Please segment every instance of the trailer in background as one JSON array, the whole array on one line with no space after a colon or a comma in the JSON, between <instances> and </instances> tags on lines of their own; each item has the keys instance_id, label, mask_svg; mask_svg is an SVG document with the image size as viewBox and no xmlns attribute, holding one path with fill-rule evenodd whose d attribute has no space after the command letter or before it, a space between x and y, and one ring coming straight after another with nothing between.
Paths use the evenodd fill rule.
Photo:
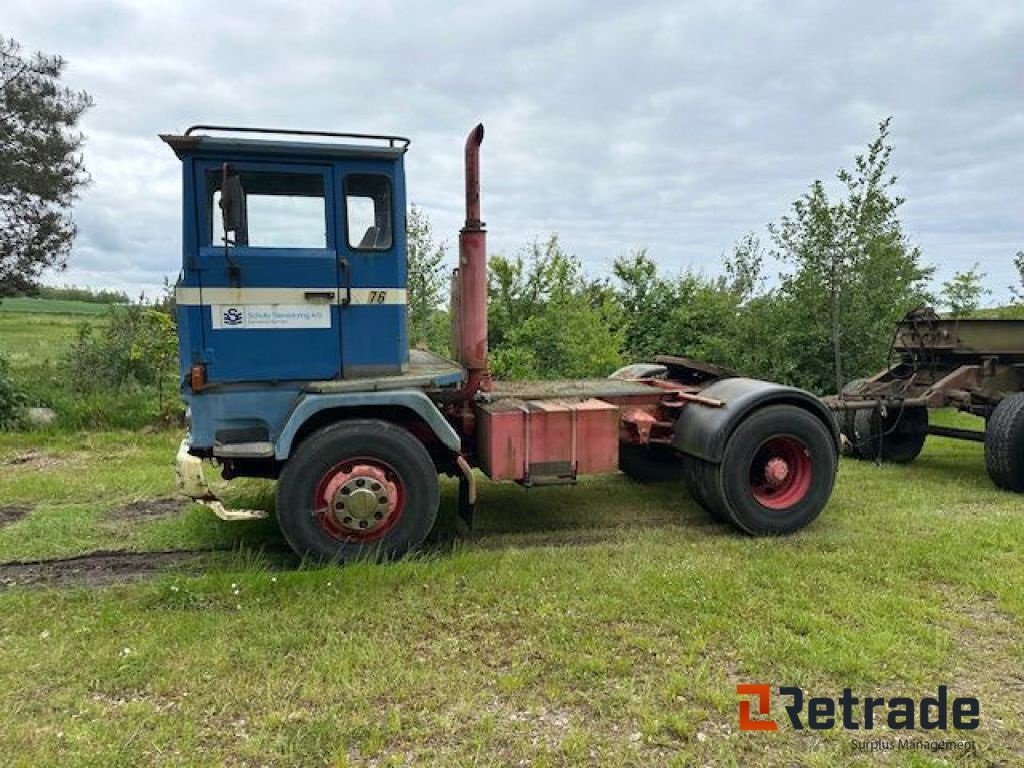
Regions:
<instances>
[{"instance_id":1,"label":"trailer in background","mask_svg":"<svg viewBox=\"0 0 1024 768\"><path fill-rule=\"evenodd\" d=\"M860 459L906 463L913 461L922 449L928 434L984 443L986 466L990 477L999 488L1024 493L1024 320L942 318L928 307L909 312L896 326L892 347L893 364L870 378L851 381L840 394L825 399L826 404L836 413L845 448L848 454ZM929 423L929 409L951 408L983 418L986 424L984 431L944 427Z\"/></svg>"}]
</instances>

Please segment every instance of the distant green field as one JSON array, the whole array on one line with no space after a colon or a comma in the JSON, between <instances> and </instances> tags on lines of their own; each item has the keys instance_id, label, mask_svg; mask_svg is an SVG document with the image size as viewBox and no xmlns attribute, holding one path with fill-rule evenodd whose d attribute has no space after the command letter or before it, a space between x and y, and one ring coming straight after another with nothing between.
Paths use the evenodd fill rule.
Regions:
<instances>
[{"instance_id":1,"label":"distant green field","mask_svg":"<svg viewBox=\"0 0 1024 768\"><path fill-rule=\"evenodd\" d=\"M0 353L8 355L15 376L20 379L30 378L35 372L58 360L74 339L79 325L91 318L86 315L50 314L39 312L19 312L7 309L7 302L12 300L6 300L0 306L0 347Z\"/></svg>"},{"instance_id":2,"label":"distant green field","mask_svg":"<svg viewBox=\"0 0 1024 768\"><path fill-rule=\"evenodd\" d=\"M20 313L74 315L99 315L105 313L111 305L98 303L52 299L40 299L25 297L13 297L0 300L0 313Z\"/></svg>"}]
</instances>

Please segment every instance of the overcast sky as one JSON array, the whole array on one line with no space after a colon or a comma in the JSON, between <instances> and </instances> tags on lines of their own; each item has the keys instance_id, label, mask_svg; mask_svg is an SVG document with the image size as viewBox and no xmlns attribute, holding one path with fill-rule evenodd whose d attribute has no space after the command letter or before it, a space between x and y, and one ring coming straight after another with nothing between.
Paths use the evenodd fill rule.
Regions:
<instances>
[{"instance_id":1,"label":"overcast sky","mask_svg":"<svg viewBox=\"0 0 1024 768\"><path fill-rule=\"evenodd\" d=\"M465 134L477 120L487 125L483 156L484 210L492 251L511 253L530 240L556 231L593 274L607 274L616 255L644 246L668 273L691 267L717 274L722 254L748 230L762 234L816 178L829 179L875 136L878 121L890 114L905 229L943 279L980 261L995 302L1006 299L1014 252L1024 248L1021 208L1024 126L1024 2L996 2L555 2L551 0L457 3L322 2L255 0L242 3L7 0L0 30L30 48L65 56L68 84L91 92L97 104L84 121L87 165L95 181L76 206L80 231L67 272L48 281L151 292L180 264L179 164L156 135L200 122L398 133L413 139L406 166L409 199L427 210L439 235L453 242L462 217L461 150Z\"/></svg>"}]
</instances>

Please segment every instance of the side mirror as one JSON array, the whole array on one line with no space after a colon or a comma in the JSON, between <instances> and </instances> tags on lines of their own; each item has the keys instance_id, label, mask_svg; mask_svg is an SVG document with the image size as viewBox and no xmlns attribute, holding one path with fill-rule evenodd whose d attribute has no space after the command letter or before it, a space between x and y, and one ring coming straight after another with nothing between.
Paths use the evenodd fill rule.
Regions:
<instances>
[{"instance_id":1,"label":"side mirror","mask_svg":"<svg viewBox=\"0 0 1024 768\"><path fill-rule=\"evenodd\" d=\"M234 242L240 245L247 244L247 233L245 203L245 195L239 175L231 172L229 166L224 164L219 205L221 209L223 228L226 237L229 231L235 234Z\"/></svg>"}]
</instances>

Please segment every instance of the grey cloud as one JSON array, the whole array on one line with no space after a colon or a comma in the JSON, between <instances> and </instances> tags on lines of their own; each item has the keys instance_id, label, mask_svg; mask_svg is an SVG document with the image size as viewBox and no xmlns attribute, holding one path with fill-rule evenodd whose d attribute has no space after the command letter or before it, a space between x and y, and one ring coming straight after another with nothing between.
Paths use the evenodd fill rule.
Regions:
<instances>
[{"instance_id":1,"label":"grey cloud","mask_svg":"<svg viewBox=\"0 0 1024 768\"><path fill-rule=\"evenodd\" d=\"M178 268L180 195L175 158L154 136L199 121L399 132L414 139L408 159L409 196L432 216L437 234L453 242L461 221L461 140L476 119L485 120L484 207L494 249L509 252L552 231L596 273L607 272L614 255L644 245L669 270L718 270L720 255L747 230L763 232L816 177L827 180L872 138L878 121L891 113L906 230L943 279L979 260L999 301L1013 278L1011 257L1024 243L1017 201L1024 162L1019 152L1024 122L1019 83L1024 10L1016 3L753 2L541 3L300 3L263 0L241 4L35 1L8 6L6 31L30 47L62 53L70 60L69 81L92 92L98 103L85 122L93 183L77 207L81 233L66 279L151 291Z\"/></svg>"}]
</instances>

